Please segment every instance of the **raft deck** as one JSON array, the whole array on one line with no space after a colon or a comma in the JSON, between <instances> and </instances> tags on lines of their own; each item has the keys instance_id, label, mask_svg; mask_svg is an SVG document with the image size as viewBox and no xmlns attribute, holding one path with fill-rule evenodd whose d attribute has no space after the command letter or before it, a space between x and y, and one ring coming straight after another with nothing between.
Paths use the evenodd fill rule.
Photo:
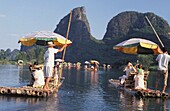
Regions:
<instances>
[{"instance_id":1,"label":"raft deck","mask_svg":"<svg viewBox=\"0 0 170 111\"><path fill-rule=\"evenodd\" d=\"M8 95L17 96L32 97L47 97L53 94L54 93L58 92L59 87L61 86L64 80L64 78L63 78L58 85L50 84L49 85L49 86L51 90L47 91L46 91L42 88L35 88L31 86L14 87L0 87L0 95Z\"/></svg>"},{"instance_id":2,"label":"raft deck","mask_svg":"<svg viewBox=\"0 0 170 111\"><path fill-rule=\"evenodd\" d=\"M133 88L124 87L120 85L120 81L115 79L110 79L109 82L111 85L112 86L118 89L123 90L127 92L132 95L134 95L138 97L149 98L170 98L170 94L166 93L162 93L159 91L155 92L155 90L148 89L146 90L137 90Z\"/></svg>"}]
</instances>

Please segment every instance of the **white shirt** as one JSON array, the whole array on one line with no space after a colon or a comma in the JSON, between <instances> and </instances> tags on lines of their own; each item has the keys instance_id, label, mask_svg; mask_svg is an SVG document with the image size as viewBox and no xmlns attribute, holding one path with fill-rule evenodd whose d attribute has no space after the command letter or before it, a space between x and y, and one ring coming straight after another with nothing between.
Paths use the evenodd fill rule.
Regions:
<instances>
[{"instance_id":1,"label":"white shirt","mask_svg":"<svg viewBox=\"0 0 170 111\"><path fill-rule=\"evenodd\" d=\"M42 70L35 70L33 73L33 75L35 79L33 86L36 86L34 87L39 86L46 84L45 83L44 78L44 74Z\"/></svg>"},{"instance_id":2,"label":"white shirt","mask_svg":"<svg viewBox=\"0 0 170 111\"><path fill-rule=\"evenodd\" d=\"M158 70L168 70L168 63L170 60L170 55L163 53L164 54L159 54L156 59L157 62L158 60Z\"/></svg>"},{"instance_id":3,"label":"white shirt","mask_svg":"<svg viewBox=\"0 0 170 111\"><path fill-rule=\"evenodd\" d=\"M44 56L45 64L43 65L47 66L54 67L54 54L58 52L58 49L52 48L47 48L49 49L45 52Z\"/></svg>"},{"instance_id":4,"label":"white shirt","mask_svg":"<svg viewBox=\"0 0 170 111\"><path fill-rule=\"evenodd\" d=\"M127 78L132 70L133 72L133 68L130 66L128 69L127 65L124 70L126 72L126 76Z\"/></svg>"}]
</instances>

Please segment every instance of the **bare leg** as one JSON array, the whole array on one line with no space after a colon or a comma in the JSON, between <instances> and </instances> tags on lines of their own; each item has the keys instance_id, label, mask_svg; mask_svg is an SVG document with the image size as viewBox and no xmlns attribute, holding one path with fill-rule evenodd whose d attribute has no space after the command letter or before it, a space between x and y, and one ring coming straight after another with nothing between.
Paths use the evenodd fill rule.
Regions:
<instances>
[{"instance_id":1,"label":"bare leg","mask_svg":"<svg viewBox=\"0 0 170 111\"><path fill-rule=\"evenodd\" d=\"M165 92L166 86L165 84L162 91L163 94Z\"/></svg>"},{"instance_id":2,"label":"bare leg","mask_svg":"<svg viewBox=\"0 0 170 111\"><path fill-rule=\"evenodd\" d=\"M47 77L45 83L44 90L49 90L49 89L48 85L50 80L51 80L51 77Z\"/></svg>"}]
</instances>

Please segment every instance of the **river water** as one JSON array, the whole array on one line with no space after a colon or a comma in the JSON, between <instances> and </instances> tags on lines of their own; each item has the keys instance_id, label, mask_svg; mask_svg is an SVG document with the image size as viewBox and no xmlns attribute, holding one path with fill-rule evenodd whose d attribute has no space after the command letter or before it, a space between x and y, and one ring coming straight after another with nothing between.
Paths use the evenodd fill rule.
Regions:
<instances>
[{"instance_id":1,"label":"river water","mask_svg":"<svg viewBox=\"0 0 170 111\"><path fill-rule=\"evenodd\" d=\"M110 69L112 70L105 70L101 69L96 73L88 71L83 70L77 70L73 68L69 70L64 68L63 75L66 78L63 84L60 88L58 93L51 96L51 97L47 98L15 97L0 95L0 111L57 111L166 111L170 110L170 100L168 99L141 98L137 98L128 94L128 93L118 90L114 88L109 85L108 80L111 78L117 79L119 76L123 74L122 71L116 70ZM20 67L13 65L0 65L0 86L4 86L17 87L27 85L29 82L30 73L29 72L28 67ZM155 73L151 72L148 79L148 87L153 89L155 80ZM167 87L167 92L170 92L170 86Z\"/></svg>"}]
</instances>

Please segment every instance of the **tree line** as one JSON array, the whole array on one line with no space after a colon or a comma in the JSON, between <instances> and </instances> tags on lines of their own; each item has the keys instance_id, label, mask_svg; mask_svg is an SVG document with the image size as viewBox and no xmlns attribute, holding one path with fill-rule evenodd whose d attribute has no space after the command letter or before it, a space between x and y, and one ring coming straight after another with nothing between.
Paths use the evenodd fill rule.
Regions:
<instances>
[{"instance_id":1,"label":"tree line","mask_svg":"<svg viewBox=\"0 0 170 111\"><path fill-rule=\"evenodd\" d=\"M6 50L2 49L0 51L0 64L17 64L18 60L23 60L25 65L26 64L29 62L32 62L37 61L39 63L43 63L44 61L43 57L46 50L46 48L38 46L35 47L33 47L25 51L21 51L16 49L12 51L9 49Z\"/></svg>"}]
</instances>

